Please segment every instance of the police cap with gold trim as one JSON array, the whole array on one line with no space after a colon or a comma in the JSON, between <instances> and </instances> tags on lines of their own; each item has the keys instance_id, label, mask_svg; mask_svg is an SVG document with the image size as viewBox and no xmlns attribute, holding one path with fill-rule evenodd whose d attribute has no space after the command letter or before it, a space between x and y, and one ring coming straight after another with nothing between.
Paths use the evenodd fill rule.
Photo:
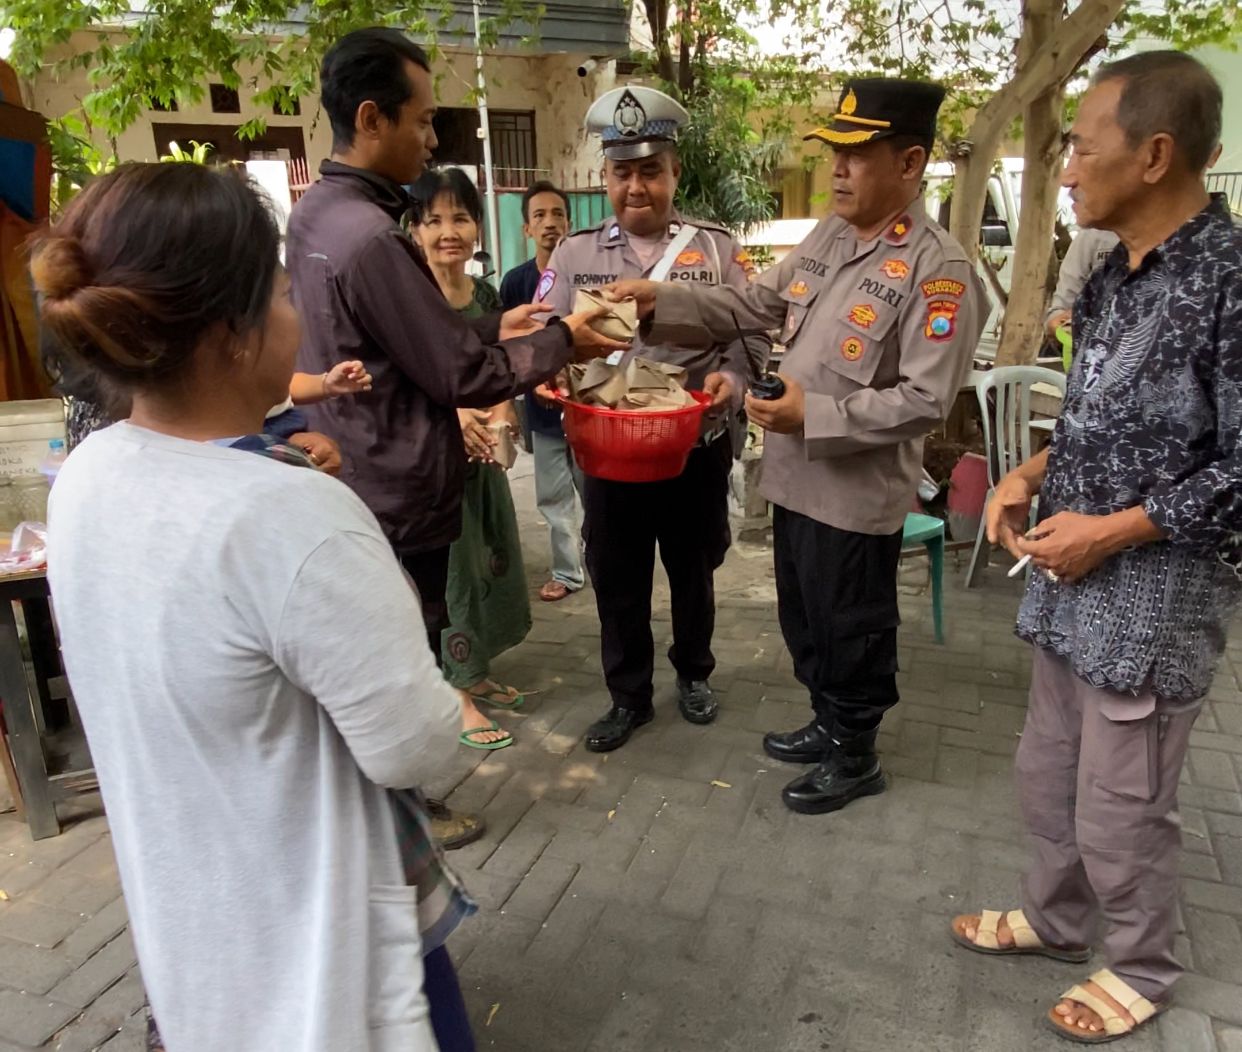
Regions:
<instances>
[{"instance_id":1,"label":"police cap with gold trim","mask_svg":"<svg viewBox=\"0 0 1242 1052\"><path fill-rule=\"evenodd\" d=\"M689 114L675 99L658 90L640 86L627 86L611 90L598 98L586 114L587 132L601 134L604 157L614 160L629 160L647 157L676 147L679 130L689 121Z\"/></svg>"},{"instance_id":2,"label":"police cap with gold trim","mask_svg":"<svg viewBox=\"0 0 1242 1052\"><path fill-rule=\"evenodd\" d=\"M930 82L890 78L859 78L847 81L840 98L837 111L826 125L804 136L806 140L815 139L833 146L854 146L897 135L916 136L929 142L934 139L938 110L945 96L945 90L941 85Z\"/></svg>"}]
</instances>

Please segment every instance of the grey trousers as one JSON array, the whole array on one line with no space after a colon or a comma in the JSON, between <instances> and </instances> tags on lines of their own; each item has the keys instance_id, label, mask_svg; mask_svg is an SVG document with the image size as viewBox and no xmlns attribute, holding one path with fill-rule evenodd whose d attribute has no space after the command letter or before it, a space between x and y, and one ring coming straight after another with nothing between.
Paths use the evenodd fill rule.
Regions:
<instances>
[{"instance_id":1,"label":"grey trousers","mask_svg":"<svg viewBox=\"0 0 1242 1052\"><path fill-rule=\"evenodd\" d=\"M574 592L584 587L585 577L582 555L581 521L577 496L582 490L581 473L564 437L536 432L532 433L537 509L548 524L552 553L551 578Z\"/></svg>"},{"instance_id":2,"label":"grey trousers","mask_svg":"<svg viewBox=\"0 0 1242 1052\"><path fill-rule=\"evenodd\" d=\"M1191 729L1201 706L1165 703L1151 695L1133 697L1090 686L1074 674L1067 659L1037 647L1034 654L1029 706L1016 761L1018 795L1036 857L1023 885L1022 906L1035 932L1048 944L1071 949L1092 945L1102 919L1107 967L1152 1002L1163 1001L1182 970L1173 953L1177 922L1177 895L1180 818L1177 809L1177 787Z\"/></svg>"}]
</instances>

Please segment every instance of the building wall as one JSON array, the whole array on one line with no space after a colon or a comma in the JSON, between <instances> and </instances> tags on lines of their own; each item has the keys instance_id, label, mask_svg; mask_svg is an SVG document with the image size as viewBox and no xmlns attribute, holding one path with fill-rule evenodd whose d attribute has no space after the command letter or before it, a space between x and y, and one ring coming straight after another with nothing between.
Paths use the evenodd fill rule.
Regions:
<instances>
[{"instance_id":1,"label":"building wall","mask_svg":"<svg viewBox=\"0 0 1242 1052\"><path fill-rule=\"evenodd\" d=\"M577 77L577 67L586 55L558 54L542 56L487 55L484 66L490 105L498 109L534 111L538 165L560 181L585 186L591 172L597 173L601 162L597 147L588 143L582 123L593 98L617 85L614 64L604 63L585 78ZM236 126L255 117L264 117L270 127L296 127L302 130L308 162L312 173L330 153L332 133L315 97L301 100L301 116L274 115L254 108L245 89L240 92L241 113L231 114L213 113L208 96L196 104L181 104L176 113L150 112L119 135L115 149L120 160L137 161L158 159L152 123L194 124ZM79 110L81 98L90 90L87 71L80 69L57 71L50 67L26 85L29 105L51 119ZM469 99L476 77L473 55L458 52L435 66L437 98L442 106L471 106ZM68 47L79 51L86 46L86 34L78 34ZM96 133L96 144L107 149L106 136ZM243 84L250 74L242 70Z\"/></svg>"}]
</instances>

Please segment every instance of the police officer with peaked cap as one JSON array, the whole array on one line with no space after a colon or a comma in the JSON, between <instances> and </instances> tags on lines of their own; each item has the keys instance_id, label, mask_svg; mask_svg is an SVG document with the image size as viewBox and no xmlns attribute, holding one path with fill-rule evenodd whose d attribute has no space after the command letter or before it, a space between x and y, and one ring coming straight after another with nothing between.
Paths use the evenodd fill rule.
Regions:
<instances>
[{"instance_id":1,"label":"police officer with peaked cap","mask_svg":"<svg viewBox=\"0 0 1242 1052\"><path fill-rule=\"evenodd\" d=\"M833 211L780 263L744 289L620 282L610 292L637 298L652 339L707 343L734 331L734 316L751 331L779 327L784 347L784 396L772 401L745 399L750 418L766 430L760 491L774 504L775 573L781 626L799 679L810 693L814 718L799 730L765 735L764 749L778 760L815 765L784 788L783 799L791 809L805 813L829 812L886 787L874 746L883 713L897 701L897 572L904 519L914 502L925 434L942 424L964 379L987 314L982 285L960 245L926 216L921 198L923 175L944 90L935 84L883 78L849 80L829 125L807 135L833 147Z\"/></svg>"},{"instance_id":2,"label":"police officer with peaked cap","mask_svg":"<svg viewBox=\"0 0 1242 1052\"><path fill-rule=\"evenodd\" d=\"M609 711L586 731L586 748L606 752L625 744L635 729L653 719L654 647L651 626L651 594L657 545L671 586L673 645L668 654L676 672L680 713L690 723L707 724L715 719L719 706L708 681L716 665L711 646L715 620L714 575L730 544L727 498L732 456L729 420L736 424L746 386L765 362L771 343L765 338L726 333L690 349L665 340L636 339L620 362L639 356L687 368L690 388L707 392L713 399L704 434L679 477L658 483L623 483L586 476L584 490L586 562L593 584L600 618L603 671L612 702ZM599 225L570 234L553 253L535 296L558 315L569 314L576 288L595 288L630 277L704 288L720 285L742 290L751 272L748 255L723 227L680 216L672 204L681 170L676 150L678 133L689 118L683 107L668 95L650 88L629 85L601 95L587 112L587 130L601 135L606 189L615 214Z\"/></svg>"}]
</instances>

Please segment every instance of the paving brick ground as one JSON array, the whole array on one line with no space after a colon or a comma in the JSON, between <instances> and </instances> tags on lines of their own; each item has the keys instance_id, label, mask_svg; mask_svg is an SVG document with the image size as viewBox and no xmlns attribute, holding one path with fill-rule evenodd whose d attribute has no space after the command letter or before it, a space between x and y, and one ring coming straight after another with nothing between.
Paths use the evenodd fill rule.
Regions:
<instances>
[{"instance_id":1,"label":"paving brick ground","mask_svg":"<svg viewBox=\"0 0 1242 1052\"><path fill-rule=\"evenodd\" d=\"M983 588L966 593L950 560L947 646L933 643L923 567L916 561L903 570L902 703L887 719L880 743L892 789L830 817L795 816L781 806L778 789L796 772L763 756L760 733L803 723L807 704L792 675L776 622L768 552L760 546L735 547L720 575L716 686L725 707L715 726L691 727L675 713L672 670L659 662L657 719L620 752L598 757L581 749L580 734L607 705L599 674L598 627L589 592L551 606L535 603L535 628L528 642L496 663L498 677L537 692L522 712L498 717L518 738L516 747L487 755L460 750L436 787L456 806L484 810L491 828L483 841L453 855L483 908L452 940L481 1048L515 1052L1036 1052L1069 1047L1037 1024L1050 999L1086 970L1039 960L990 960L953 949L944 931L949 915L981 904L1009 906L1025 856L1011 783L1012 757L1023 718L1029 658L1010 632L1019 587L994 569ZM133 1050L141 1048L141 992L104 818L89 798L62 837L34 844L11 814L0 820L0 1049ZM1236 632L1212 696L1197 725L1181 792L1185 842L1181 955L1193 968L1158 1027L1111 1046L1121 1052L1242 1052L1242 632ZM533 586L542 582L546 556L524 460L514 476ZM659 590L653 620L661 653L670 634L665 590Z\"/></svg>"}]
</instances>

